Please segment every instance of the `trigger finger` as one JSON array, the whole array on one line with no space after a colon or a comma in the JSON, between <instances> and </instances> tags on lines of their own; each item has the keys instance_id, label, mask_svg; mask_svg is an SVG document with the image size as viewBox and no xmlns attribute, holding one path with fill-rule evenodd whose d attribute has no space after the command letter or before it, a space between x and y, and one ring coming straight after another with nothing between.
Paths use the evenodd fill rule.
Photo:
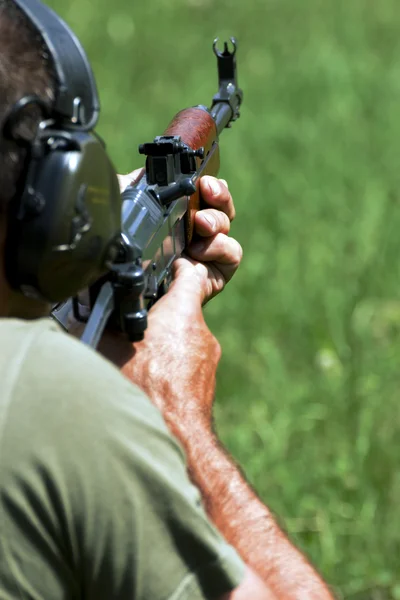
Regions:
<instances>
[{"instance_id":1,"label":"trigger finger","mask_svg":"<svg viewBox=\"0 0 400 600\"><path fill-rule=\"evenodd\" d=\"M196 233L203 237L207 237L221 233L227 234L230 230L230 218L223 212L216 209L205 209L197 212L195 216L194 228Z\"/></svg>"}]
</instances>

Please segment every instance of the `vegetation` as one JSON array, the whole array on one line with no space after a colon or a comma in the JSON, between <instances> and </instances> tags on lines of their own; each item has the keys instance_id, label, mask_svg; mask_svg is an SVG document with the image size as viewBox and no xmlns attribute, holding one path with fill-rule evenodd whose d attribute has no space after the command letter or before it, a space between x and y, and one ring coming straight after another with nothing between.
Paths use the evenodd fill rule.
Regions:
<instances>
[{"instance_id":1,"label":"vegetation","mask_svg":"<svg viewBox=\"0 0 400 600\"><path fill-rule=\"evenodd\" d=\"M400 599L400 405L399 401L400 325L400 233L400 13L397 0L247 0L151 0L139 2L98 0L49 0L83 40L96 74L103 109L100 128L119 172L128 172L142 163L136 146L162 133L172 116L181 108L210 101L216 89L216 64L210 47L216 34L223 40L234 34L239 38L238 70L245 97L241 120L222 136L222 176L229 181L238 212L233 231L244 247L244 263L234 281L206 310L209 323L224 347L217 396L217 425L219 433L260 495L278 516L281 523L335 589L339 598L381 600Z\"/></svg>"}]
</instances>

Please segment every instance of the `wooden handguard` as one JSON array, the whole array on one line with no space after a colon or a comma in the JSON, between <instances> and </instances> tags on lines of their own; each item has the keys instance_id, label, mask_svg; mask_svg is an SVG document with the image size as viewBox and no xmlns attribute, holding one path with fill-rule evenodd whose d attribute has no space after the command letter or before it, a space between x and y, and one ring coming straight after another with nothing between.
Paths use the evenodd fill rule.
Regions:
<instances>
[{"instance_id":1,"label":"wooden handguard","mask_svg":"<svg viewBox=\"0 0 400 600\"><path fill-rule=\"evenodd\" d=\"M194 107L185 109L178 113L173 119L163 135L179 135L184 143L194 150L204 147L206 157L214 142L217 142L217 131L215 122L211 115L203 109ZM203 205L199 187L200 177L197 181L197 190L190 198L189 208L186 214L186 243L190 243L193 236L194 218L196 213ZM219 171L220 164L219 147L217 146L212 157L201 174L201 176L206 175L217 176ZM196 158L198 169L204 159Z\"/></svg>"}]
</instances>

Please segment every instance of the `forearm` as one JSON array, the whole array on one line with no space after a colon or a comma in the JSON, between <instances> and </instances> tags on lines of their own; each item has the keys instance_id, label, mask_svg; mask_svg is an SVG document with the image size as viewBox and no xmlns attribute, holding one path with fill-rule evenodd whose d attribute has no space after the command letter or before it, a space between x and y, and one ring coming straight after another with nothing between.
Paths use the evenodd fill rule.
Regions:
<instances>
[{"instance_id":1,"label":"forearm","mask_svg":"<svg viewBox=\"0 0 400 600\"><path fill-rule=\"evenodd\" d=\"M289 541L277 525L268 509L257 497L241 474L239 469L227 455L211 432L206 427L190 424L190 428L174 427L174 432L184 446L186 451L190 476L201 492L207 513L230 544L235 547L246 563L262 578L278 597L287 600L312 599L330 600L332 596L323 582L301 554Z\"/></svg>"}]
</instances>

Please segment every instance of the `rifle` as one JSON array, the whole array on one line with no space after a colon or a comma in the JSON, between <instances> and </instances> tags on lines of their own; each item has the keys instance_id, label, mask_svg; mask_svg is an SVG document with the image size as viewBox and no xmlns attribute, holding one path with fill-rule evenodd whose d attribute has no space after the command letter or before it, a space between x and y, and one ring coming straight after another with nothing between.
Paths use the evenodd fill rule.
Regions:
<instances>
[{"instance_id":1,"label":"rifle","mask_svg":"<svg viewBox=\"0 0 400 600\"><path fill-rule=\"evenodd\" d=\"M173 263L182 253L193 237L194 215L201 205L199 182L203 175L217 176L219 169L219 134L238 117L243 94L237 83L236 56L237 44L235 38L230 38L234 50L230 52L226 41L222 52L217 48L218 38L213 42L213 51L217 58L219 89L209 109L202 105L182 110L173 119L162 136L156 137L153 142L139 145L139 153L146 156L145 171L139 181L122 192L122 220L120 246L108 273L89 289L90 309L89 314L83 314L78 296L54 307L51 314L63 327L72 308L76 320L87 323L80 340L96 349L107 323L120 330L133 342L143 339L147 323L147 311L167 290L171 280L171 268Z\"/></svg>"}]
</instances>

